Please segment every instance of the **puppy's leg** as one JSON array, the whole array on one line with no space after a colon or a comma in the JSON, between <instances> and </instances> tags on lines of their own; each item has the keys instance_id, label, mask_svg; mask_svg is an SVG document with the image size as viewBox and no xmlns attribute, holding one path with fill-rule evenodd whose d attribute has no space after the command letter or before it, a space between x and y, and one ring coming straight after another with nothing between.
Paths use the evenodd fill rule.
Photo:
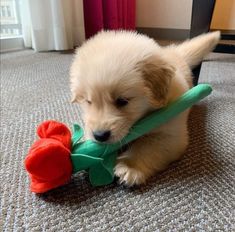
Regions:
<instances>
[{"instance_id":1,"label":"puppy's leg","mask_svg":"<svg viewBox=\"0 0 235 232\"><path fill-rule=\"evenodd\" d=\"M160 131L157 131L147 135L135 141L131 146L129 150L124 153L118 158L117 163L115 169L115 175L119 177L121 183L123 183L129 186L134 185L138 185L144 183L146 180L148 178L157 172L164 170L169 164L174 161L179 159L185 150L187 146L188 142L188 138L187 127L186 123L181 124L170 123L162 127ZM179 122L179 120L175 120Z\"/></svg>"}]
</instances>

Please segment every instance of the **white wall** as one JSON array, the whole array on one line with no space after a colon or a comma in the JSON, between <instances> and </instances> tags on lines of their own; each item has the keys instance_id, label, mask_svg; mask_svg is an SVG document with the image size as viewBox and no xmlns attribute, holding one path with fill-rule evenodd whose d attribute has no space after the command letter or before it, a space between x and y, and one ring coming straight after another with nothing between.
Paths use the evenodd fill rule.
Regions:
<instances>
[{"instance_id":1,"label":"white wall","mask_svg":"<svg viewBox=\"0 0 235 232\"><path fill-rule=\"evenodd\" d=\"M190 29L191 20L192 6L192 0L137 0L136 3L137 7L136 18L136 23L137 27L145 27L160 28L183 29Z\"/></svg>"}]
</instances>

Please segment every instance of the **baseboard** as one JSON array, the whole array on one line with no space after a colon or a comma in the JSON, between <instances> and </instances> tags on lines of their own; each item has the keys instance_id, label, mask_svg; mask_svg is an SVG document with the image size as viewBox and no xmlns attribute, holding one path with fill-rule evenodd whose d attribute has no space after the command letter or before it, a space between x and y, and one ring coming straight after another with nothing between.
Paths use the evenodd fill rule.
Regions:
<instances>
[{"instance_id":1,"label":"baseboard","mask_svg":"<svg viewBox=\"0 0 235 232\"><path fill-rule=\"evenodd\" d=\"M12 51L16 51L19 50L24 49L24 45L23 38L21 37L16 37L12 38L1 38L0 41L0 53L8 52Z\"/></svg>"},{"instance_id":2,"label":"baseboard","mask_svg":"<svg viewBox=\"0 0 235 232\"><path fill-rule=\"evenodd\" d=\"M214 50L213 52L222 53L224 53L235 54L235 45L223 44L218 44Z\"/></svg>"},{"instance_id":3,"label":"baseboard","mask_svg":"<svg viewBox=\"0 0 235 232\"><path fill-rule=\"evenodd\" d=\"M155 39L164 40L184 40L189 38L190 36L190 30L188 29L179 29L163 28L159 28L141 27L137 27L136 30L140 33L145 34Z\"/></svg>"}]
</instances>

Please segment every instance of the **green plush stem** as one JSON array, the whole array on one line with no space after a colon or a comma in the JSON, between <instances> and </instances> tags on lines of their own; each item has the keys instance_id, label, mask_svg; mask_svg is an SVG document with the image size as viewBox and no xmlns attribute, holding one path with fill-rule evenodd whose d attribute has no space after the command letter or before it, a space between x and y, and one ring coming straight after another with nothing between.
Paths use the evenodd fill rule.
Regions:
<instances>
[{"instance_id":1,"label":"green plush stem","mask_svg":"<svg viewBox=\"0 0 235 232\"><path fill-rule=\"evenodd\" d=\"M158 111L154 112L148 116L142 119L135 124L130 131L130 133L125 137L126 138L122 141L128 143L147 133L153 129L165 123L173 118L177 115L189 108L194 104L209 95L212 91L212 89L210 85L206 84L201 84L189 90L175 101L170 104L166 107Z\"/></svg>"},{"instance_id":2,"label":"green plush stem","mask_svg":"<svg viewBox=\"0 0 235 232\"><path fill-rule=\"evenodd\" d=\"M94 162L97 161L97 167L101 165L106 169L106 173L110 173L110 176L105 180L105 184L112 181L113 175L110 171L114 165L115 161L114 157L110 163L105 165L105 159L111 155L115 157L118 150L124 145L140 137L149 132L153 129L160 126L173 118L182 112L189 108L194 104L210 94L212 90L211 86L207 84L201 84L189 90L175 101L170 104L164 108L154 112L142 119L135 123L126 137L125 137L119 142L112 144L103 144L97 143L91 140L74 144L72 151L71 159L73 164L73 172L75 173L81 170L90 168L92 163L94 170ZM90 157L91 160L84 164L84 159L84 155ZM89 179L93 179L92 184L96 185L94 176ZM102 178L96 181L100 183L97 185L102 185ZM81 158L83 159L82 165L80 165ZM103 158L103 162L102 160L93 158Z\"/></svg>"}]
</instances>

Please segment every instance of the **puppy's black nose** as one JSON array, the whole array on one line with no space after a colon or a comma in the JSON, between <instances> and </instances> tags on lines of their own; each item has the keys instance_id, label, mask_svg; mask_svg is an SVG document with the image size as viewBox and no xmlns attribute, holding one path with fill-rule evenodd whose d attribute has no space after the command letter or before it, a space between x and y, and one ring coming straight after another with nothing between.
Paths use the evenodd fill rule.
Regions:
<instances>
[{"instance_id":1,"label":"puppy's black nose","mask_svg":"<svg viewBox=\"0 0 235 232\"><path fill-rule=\"evenodd\" d=\"M99 131L94 131L93 134L94 138L98 141L101 142L103 142L107 141L110 137L111 136L111 132L108 130L104 131L98 130Z\"/></svg>"}]
</instances>

